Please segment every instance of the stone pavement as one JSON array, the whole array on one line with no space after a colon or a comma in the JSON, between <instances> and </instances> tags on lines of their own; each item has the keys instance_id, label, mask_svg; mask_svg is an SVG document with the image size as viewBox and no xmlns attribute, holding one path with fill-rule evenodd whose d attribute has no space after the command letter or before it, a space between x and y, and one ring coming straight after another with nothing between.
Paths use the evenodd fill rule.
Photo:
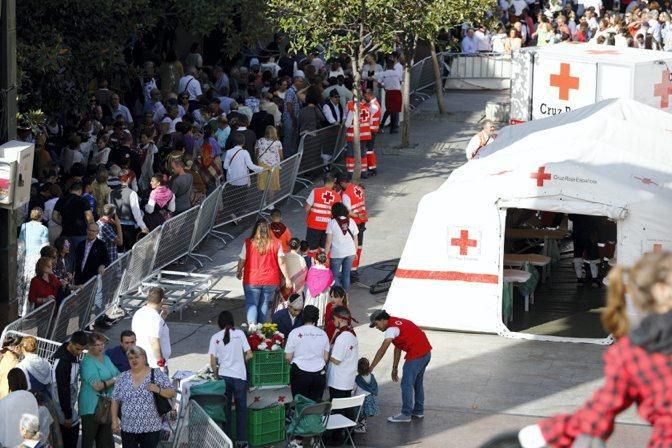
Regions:
<instances>
[{"instance_id":1,"label":"stone pavement","mask_svg":"<svg viewBox=\"0 0 672 448\"><path fill-rule=\"evenodd\" d=\"M476 447L494 435L520 428L542 417L576 409L600 383L602 375L601 356L605 347L592 345L512 340L493 335L427 331L433 347L432 360L425 376L426 416L424 420L394 425L386 422L386 417L397 413L400 407L400 388L390 380L392 349L375 373L380 387L379 403L383 415L369 419L369 433L356 436L359 446L380 447L419 445L425 447ZM418 145L411 149L396 149L400 136L385 134L380 137L379 175L364 182L367 190L367 208L370 216L362 260L362 282L370 285L384 277L387 271L376 268L400 257L420 198L441 185L452 170L465 162L463 146L478 129L486 101L503 99L507 94L499 92L447 92L446 97L450 115L437 116L434 97L427 101L413 115L412 142ZM233 310L237 322L243 322L242 284L234 277L237 258L243 239L251 231L247 221L234 229L241 236L224 247L212 239L202 251L215 259L199 272L211 273L219 279L215 289L225 291L225 298L214 303L200 302L185 311L182 322L176 317L170 320L173 354L169 363L172 371L201 368L206 365L209 337L218 330L214 325L218 312L223 309ZM350 298L354 314L361 324L357 328L360 355L372 358L383 337L377 330L368 328L368 315L384 303L385 294L371 295L365 288L353 287ZM630 448L645 446L650 430L632 410L623 415L608 446ZM282 207L285 222L297 237L304 237L304 212L295 202L288 202ZM120 331L131 324L127 319L108 332L115 340Z\"/></svg>"}]
</instances>

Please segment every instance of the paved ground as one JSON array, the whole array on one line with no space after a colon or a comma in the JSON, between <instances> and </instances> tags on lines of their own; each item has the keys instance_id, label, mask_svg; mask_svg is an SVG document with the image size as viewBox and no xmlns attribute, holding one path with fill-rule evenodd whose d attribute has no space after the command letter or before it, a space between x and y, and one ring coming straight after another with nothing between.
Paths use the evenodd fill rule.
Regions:
<instances>
[{"instance_id":1,"label":"paved ground","mask_svg":"<svg viewBox=\"0 0 672 448\"><path fill-rule=\"evenodd\" d=\"M392 425L385 421L387 416L398 412L400 401L399 388L390 379L391 353L375 373L379 383L382 415L370 420L369 434L357 437L359 446L382 447L416 445L427 447L476 447L494 435L532 423L540 417L573 410L599 385L602 374L601 354L605 348L592 345L511 340L492 335L469 334L429 331L429 337L434 348L432 361L425 377L426 396L426 419L405 425ZM451 171L465 161L462 149L477 129L486 101L504 97L501 93L469 93L449 92L446 97L451 114L443 117L436 116L433 98L425 103L414 116L413 141L417 146L410 150L395 149L399 136L384 134L380 140L383 154L379 161L380 175L365 182L370 216L363 257L363 281L370 284L382 278L387 272L375 268L375 264L399 258L420 198L440 185ZM242 285L234 277L236 259L242 243L242 236L224 247L211 240L203 251L215 259L200 272L211 272L219 278L217 289L226 291L226 298L215 303L200 303L186 311L181 321L175 315L170 322L174 351L170 362L171 370L197 369L205 365L208 341L216 329L212 324L221 309L234 309L238 323L243 319ZM622 417L609 446L628 448L645 446L650 429L631 411ZM353 288L351 300L356 318L364 324L373 309L379 308L384 301L384 295L372 295L364 288ZM357 328L361 355L372 357L381 341L381 333L362 325ZM290 202L282 207L286 224L301 237L304 230L302 209ZM113 337L130 324L127 319L109 332Z\"/></svg>"}]
</instances>

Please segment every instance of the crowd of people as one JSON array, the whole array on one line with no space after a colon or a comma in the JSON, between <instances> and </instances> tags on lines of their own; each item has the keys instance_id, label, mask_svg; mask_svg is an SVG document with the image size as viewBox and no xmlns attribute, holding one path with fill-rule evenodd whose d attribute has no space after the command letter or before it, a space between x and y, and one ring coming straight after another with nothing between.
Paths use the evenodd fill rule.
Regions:
<instances>
[{"instance_id":1,"label":"crowd of people","mask_svg":"<svg viewBox=\"0 0 672 448\"><path fill-rule=\"evenodd\" d=\"M485 26L463 26L460 47L463 54L475 54L479 52L511 53L525 46L543 46L553 44L572 42L587 42L592 44L668 51L672 51L672 6L669 1L643 0L621 0L618 4L612 0L552 0L540 3L534 0L499 0L493 15L495 26L490 29Z\"/></svg>"}]
</instances>

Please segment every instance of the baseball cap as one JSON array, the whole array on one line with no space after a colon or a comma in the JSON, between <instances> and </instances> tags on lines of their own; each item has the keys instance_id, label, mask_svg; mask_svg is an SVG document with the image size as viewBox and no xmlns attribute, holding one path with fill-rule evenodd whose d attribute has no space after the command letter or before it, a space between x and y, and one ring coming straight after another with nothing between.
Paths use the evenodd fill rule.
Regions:
<instances>
[{"instance_id":1,"label":"baseball cap","mask_svg":"<svg viewBox=\"0 0 672 448\"><path fill-rule=\"evenodd\" d=\"M385 310L381 309L373 312L370 316L370 322L369 327L372 328L374 327L377 321L389 318L388 314Z\"/></svg>"}]
</instances>

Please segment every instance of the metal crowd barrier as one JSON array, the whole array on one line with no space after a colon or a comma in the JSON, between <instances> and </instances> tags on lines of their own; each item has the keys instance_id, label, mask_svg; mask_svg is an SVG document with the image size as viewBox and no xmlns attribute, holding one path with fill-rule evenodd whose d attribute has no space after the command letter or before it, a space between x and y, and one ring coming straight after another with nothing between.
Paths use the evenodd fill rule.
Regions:
<instances>
[{"instance_id":1,"label":"metal crowd barrier","mask_svg":"<svg viewBox=\"0 0 672 448\"><path fill-rule=\"evenodd\" d=\"M56 302L50 299L42 305L24 316L8 324L3 330L0 341L4 341L6 335L12 332L18 332L37 337L45 338L49 336L49 331L51 322L56 306Z\"/></svg>"},{"instance_id":2,"label":"metal crowd barrier","mask_svg":"<svg viewBox=\"0 0 672 448\"><path fill-rule=\"evenodd\" d=\"M37 341L37 354L39 357L51 362L53 361L53 356L63 343L54 341L44 338L35 336L32 334L19 331L10 330L3 333L2 337L0 340L0 344L4 343L5 337L9 335L13 335L23 337L33 336Z\"/></svg>"},{"instance_id":3,"label":"metal crowd barrier","mask_svg":"<svg viewBox=\"0 0 672 448\"><path fill-rule=\"evenodd\" d=\"M303 134L300 139L298 152L301 154L297 175L301 175L330 165L338 154L337 148L342 130L342 126L338 125L332 125L313 132L308 132ZM306 182L306 179L299 179L300 184Z\"/></svg>"},{"instance_id":4,"label":"metal crowd barrier","mask_svg":"<svg viewBox=\"0 0 672 448\"><path fill-rule=\"evenodd\" d=\"M241 219L250 216L259 214L271 177L271 169L267 169L261 172L255 173L249 175L249 181L244 185L236 185L241 179L226 182L222 187L221 204L215 218L214 229L232 223L236 223Z\"/></svg>"},{"instance_id":5,"label":"metal crowd barrier","mask_svg":"<svg viewBox=\"0 0 672 448\"><path fill-rule=\"evenodd\" d=\"M94 323L96 319L104 314L113 306L118 304L117 300L121 291L122 282L124 274L130 263L132 253L128 252L120 256L120 257L106 268L102 275L99 276L100 300L96 296L91 312L91 317L88 324Z\"/></svg>"},{"instance_id":6,"label":"metal crowd barrier","mask_svg":"<svg viewBox=\"0 0 672 448\"><path fill-rule=\"evenodd\" d=\"M187 404L188 408L184 416L178 423L172 446L174 448L190 448L194 447L205 448L233 448L233 443L216 422L212 420L199 404L192 400Z\"/></svg>"},{"instance_id":7,"label":"metal crowd barrier","mask_svg":"<svg viewBox=\"0 0 672 448\"><path fill-rule=\"evenodd\" d=\"M223 187L219 186L209 195L202 201L189 250L188 256L201 267L204 265L197 258L203 258L212 261L210 257L195 252L197 248L209 235L219 239L222 243L226 244L226 240L221 236L216 231L212 230L220 204Z\"/></svg>"},{"instance_id":8,"label":"metal crowd barrier","mask_svg":"<svg viewBox=\"0 0 672 448\"><path fill-rule=\"evenodd\" d=\"M64 341L76 331L82 330L89 324L91 309L93 305L98 288L98 275L88 281L79 289L70 294L61 304L58 311L51 334L50 339L57 341Z\"/></svg>"},{"instance_id":9,"label":"metal crowd barrier","mask_svg":"<svg viewBox=\"0 0 672 448\"><path fill-rule=\"evenodd\" d=\"M269 182L267 186L266 194L261 203L260 213L266 209L270 209L276 204L287 198L292 199L302 205L301 201L293 196L294 189L301 160L301 154L300 152L284 160L277 166L272 169Z\"/></svg>"},{"instance_id":10,"label":"metal crowd barrier","mask_svg":"<svg viewBox=\"0 0 672 448\"><path fill-rule=\"evenodd\" d=\"M196 228L196 223L200 210L200 206L196 206L166 221L162 226L160 241L157 245L157 251L150 272L157 271L174 262L188 254L191 248L192 237Z\"/></svg>"},{"instance_id":11,"label":"metal crowd barrier","mask_svg":"<svg viewBox=\"0 0 672 448\"><path fill-rule=\"evenodd\" d=\"M145 278L147 278L152 272L152 268L154 264L154 259L157 253L157 248L161 235L162 227L157 227L152 231L137 242L133 247L131 251L131 257L120 286L120 293L122 293L137 288Z\"/></svg>"}]
</instances>

